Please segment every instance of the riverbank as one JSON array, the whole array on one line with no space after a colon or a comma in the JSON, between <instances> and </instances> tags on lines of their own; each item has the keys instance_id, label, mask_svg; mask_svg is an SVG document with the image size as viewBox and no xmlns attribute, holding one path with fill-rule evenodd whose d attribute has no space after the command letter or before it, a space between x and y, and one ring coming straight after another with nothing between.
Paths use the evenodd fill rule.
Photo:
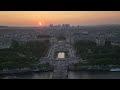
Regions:
<instances>
[{"instance_id":1,"label":"riverbank","mask_svg":"<svg viewBox=\"0 0 120 90\"><path fill-rule=\"evenodd\" d=\"M0 72L0 76L4 76L15 75L28 74L34 73L45 72L54 71L52 69L49 69L45 70L30 70L22 71L24 70L15 71L11 71L7 72L9 71L5 72Z\"/></svg>"},{"instance_id":2,"label":"riverbank","mask_svg":"<svg viewBox=\"0 0 120 90\"><path fill-rule=\"evenodd\" d=\"M76 65L72 65L68 67L68 70L71 71L111 71L109 72L113 71L117 71L120 72L120 66L115 65L101 66L97 65L93 66L88 66L90 65L86 66L82 65L83 66L79 65L75 66Z\"/></svg>"},{"instance_id":3,"label":"riverbank","mask_svg":"<svg viewBox=\"0 0 120 90\"><path fill-rule=\"evenodd\" d=\"M5 76L15 74L24 74L29 73L42 72L53 71L53 67L49 65L44 64L44 65L35 66L32 68L27 68L15 69L11 69L7 70L9 69L0 70L0 76Z\"/></svg>"},{"instance_id":4,"label":"riverbank","mask_svg":"<svg viewBox=\"0 0 120 90\"><path fill-rule=\"evenodd\" d=\"M20 69L5 70L1 70L0 72L0 76L5 76L14 75L29 74L34 73L45 72L49 72L49 71L53 72L54 68L50 65L44 66L46 65L42 65L41 67L41 65L35 69L26 68ZM94 66L88 66L82 65L84 66L77 65L79 66L71 65L70 65L67 70L70 71L93 71L91 72L104 71L111 72L115 71L115 67L116 69L120 69L120 67L118 66L96 66L98 65ZM120 70L116 70L116 72L120 72Z\"/></svg>"}]
</instances>

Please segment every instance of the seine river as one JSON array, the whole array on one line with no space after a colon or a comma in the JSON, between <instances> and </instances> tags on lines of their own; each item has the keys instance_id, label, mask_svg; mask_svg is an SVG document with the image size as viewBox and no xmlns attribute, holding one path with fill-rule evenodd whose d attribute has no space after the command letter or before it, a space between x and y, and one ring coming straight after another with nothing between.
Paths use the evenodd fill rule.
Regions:
<instances>
[{"instance_id":1,"label":"seine river","mask_svg":"<svg viewBox=\"0 0 120 90\"><path fill-rule=\"evenodd\" d=\"M89 71L70 71L68 74L68 78L71 79L120 79L120 72L114 72L104 71L100 72L100 71L95 72L91 71L93 72ZM29 74L17 75L17 79L51 79L52 78L52 74L54 73L51 72L43 72L39 73L35 73Z\"/></svg>"}]
</instances>

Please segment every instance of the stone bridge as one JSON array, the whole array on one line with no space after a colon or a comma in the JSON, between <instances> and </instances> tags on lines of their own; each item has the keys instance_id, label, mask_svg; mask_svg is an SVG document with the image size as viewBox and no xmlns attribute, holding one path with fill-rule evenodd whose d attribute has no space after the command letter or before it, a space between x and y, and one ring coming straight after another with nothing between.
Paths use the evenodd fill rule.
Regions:
<instances>
[{"instance_id":1,"label":"stone bridge","mask_svg":"<svg viewBox=\"0 0 120 90\"><path fill-rule=\"evenodd\" d=\"M62 62L61 61L57 62L57 63L54 69L52 79L67 79L68 77L67 67L65 63L66 62Z\"/></svg>"},{"instance_id":2,"label":"stone bridge","mask_svg":"<svg viewBox=\"0 0 120 90\"><path fill-rule=\"evenodd\" d=\"M78 63L79 61L80 60L76 58L74 49L73 48L71 44L64 41L62 42L63 41L56 43L52 44L50 48L47 56L40 59L40 64L43 64L48 63L54 67L52 79L67 79L68 78L68 74L67 67L72 64ZM67 51L68 53L68 57L66 58L59 58L55 57L56 50L58 52L63 52Z\"/></svg>"},{"instance_id":3,"label":"stone bridge","mask_svg":"<svg viewBox=\"0 0 120 90\"><path fill-rule=\"evenodd\" d=\"M68 74L67 67L72 64L78 63L80 61L74 58L72 59L71 57L70 59L58 60L52 59L54 60L41 60L40 63L41 64L49 63L51 66L54 66L53 74L52 79L67 79L68 78Z\"/></svg>"}]
</instances>

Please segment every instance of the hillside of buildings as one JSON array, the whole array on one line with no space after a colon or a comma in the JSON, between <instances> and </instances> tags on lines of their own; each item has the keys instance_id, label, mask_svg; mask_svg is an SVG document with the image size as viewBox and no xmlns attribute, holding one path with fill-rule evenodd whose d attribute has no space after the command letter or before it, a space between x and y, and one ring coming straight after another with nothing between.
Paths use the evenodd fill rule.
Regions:
<instances>
[{"instance_id":1,"label":"hillside of buildings","mask_svg":"<svg viewBox=\"0 0 120 90\"><path fill-rule=\"evenodd\" d=\"M5 28L9 26L7 26L0 26L0 28Z\"/></svg>"},{"instance_id":2,"label":"hillside of buildings","mask_svg":"<svg viewBox=\"0 0 120 90\"><path fill-rule=\"evenodd\" d=\"M120 25L111 25L91 26L75 26L65 25L59 26L61 25L55 26L51 25L47 27L22 27L12 27L0 28L0 67L1 69L6 68L25 67L30 67L33 63L38 61L39 60L36 58L40 58L45 55L46 52L50 45L49 46L49 41L50 43L52 39L55 40L55 38L61 35L65 36L66 39L66 36L68 40L70 37L73 41L78 43L74 45L77 51L77 53L76 53L78 56L83 58L83 60L88 60L88 62L90 65L101 64L107 64L105 65L111 64L115 64L113 65L119 64L120 56L119 58L120 49L119 51L120 41ZM110 45L106 46L106 42L110 42ZM83 45L82 43L78 41L82 41Z\"/></svg>"}]
</instances>

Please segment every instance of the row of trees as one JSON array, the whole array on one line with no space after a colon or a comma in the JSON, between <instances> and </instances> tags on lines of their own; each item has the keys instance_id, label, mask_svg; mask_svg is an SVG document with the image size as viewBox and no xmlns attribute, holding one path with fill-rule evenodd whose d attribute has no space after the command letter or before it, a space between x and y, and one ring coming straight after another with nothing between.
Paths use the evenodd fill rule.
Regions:
<instances>
[{"instance_id":1,"label":"row of trees","mask_svg":"<svg viewBox=\"0 0 120 90\"><path fill-rule=\"evenodd\" d=\"M30 41L23 44L21 44L17 41L13 40L10 48L6 49L0 49L0 69L7 69L5 68L10 69L17 68L30 67L34 64L40 61L38 60L43 56L45 55L48 50L49 46L49 41Z\"/></svg>"},{"instance_id":2,"label":"row of trees","mask_svg":"<svg viewBox=\"0 0 120 90\"><path fill-rule=\"evenodd\" d=\"M85 40L79 40L81 41L77 41L74 45L75 50L76 48L76 54L83 59L87 60L88 64L93 65L109 65L111 64L116 65L120 65L120 54L119 56L120 51L120 47L118 46L107 45L101 46L97 46L94 42Z\"/></svg>"}]
</instances>

